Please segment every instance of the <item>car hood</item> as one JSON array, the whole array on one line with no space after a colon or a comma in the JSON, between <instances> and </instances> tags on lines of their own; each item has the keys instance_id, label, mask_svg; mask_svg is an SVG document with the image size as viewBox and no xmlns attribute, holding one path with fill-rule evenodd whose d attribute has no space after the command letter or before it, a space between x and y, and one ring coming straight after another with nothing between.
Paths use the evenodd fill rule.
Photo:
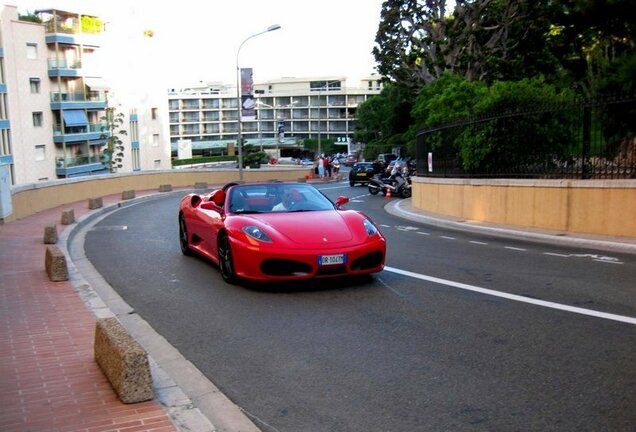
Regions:
<instances>
[{"instance_id":1,"label":"car hood","mask_svg":"<svg viewBox=\"0 0 636 432\"><path fill-rule=\"evenodd\" d=\"M274 213L259 215L257 219L268 228L272 235L280 236L293 243L305 247L335 245L351 242L354 238L354 234L348 226L345 217L338 211L313 211L290 213Z\"/></svg>"}]
</instances>

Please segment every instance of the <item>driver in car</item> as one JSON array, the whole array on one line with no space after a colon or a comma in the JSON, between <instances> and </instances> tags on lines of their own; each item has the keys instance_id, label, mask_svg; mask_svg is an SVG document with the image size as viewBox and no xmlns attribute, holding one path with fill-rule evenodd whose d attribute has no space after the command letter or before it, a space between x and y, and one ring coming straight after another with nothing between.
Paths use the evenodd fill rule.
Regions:
<instances>
[{"instance_id":1,"label":"driver in car","mask_svg":"<svg viewBox=\"0 0 636 432\"><path fill-rule=\"evenodd\" d=\"M283 191L281 198L281 202L275 205L272 209L273 212L280 211L286 211L290 210L295 203L299 201L300 197L300 193L297 191L288 189Z\"/></svg>"}]
</instances>

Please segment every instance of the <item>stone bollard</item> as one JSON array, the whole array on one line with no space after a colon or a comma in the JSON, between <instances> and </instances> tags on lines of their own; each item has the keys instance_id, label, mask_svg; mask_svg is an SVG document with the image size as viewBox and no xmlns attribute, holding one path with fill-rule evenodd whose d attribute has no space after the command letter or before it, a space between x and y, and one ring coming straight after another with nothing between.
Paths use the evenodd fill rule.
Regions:
<instances>
[{"instance_id":1,"label":"stone bollard","mask_svg":"<svg viewBox=\"0 0 636 432\"><path fill-rule=\"evenodd\" d=\"M205 182L196 182L194 186L195 189L207 189L208 187L207 183Z\"/></svg>"},{"instance_id":2,"label":"stone bollard","mask_svg":"<svg viewBox=\"0 0 636 432\"><path fill-rule=\"evenodd\" d=\"M172 186L169 184L159 185L159 192L168 192L172 191Z\"/></svg>"},{"instance_id":3,"label":"stone bollard","mask_svg":"<svg viewBox=\"0 0 636 432\"><path fill-rule=\"evenodd\" d=\"M93 209L101 208L103 205L103 201L101 197L97 197L99 198L89 198L88 203L88 208L92 210Z\"/></svg>"},{"instance_id":4,"label":"stone bollard","mask_svg":"<svg viewBox=\"0 0 636 432\"><path fill-rule=\"evenodd\" d=\"M44 244L53 244L57 243L58 236L57 231L56 225L57 224L53 223L51 224L46 226L44 232Z\"/></svg>"},{"instance_id":5,"label":"stone bollard","mask_svg":"<svg viewBox=\"0 0 636 432\"><path fill-rule=\"evenodd\" d=\"M63 211L61 218L61 224L64 225L69 225L75 222L74 212L73 208L69 210Z\"/></svg>"},{"instance_id":6,"label":"stone bollard","mask_svg":"<svg viewBox=\"0 0 636 432\"><path fill-rule=\"evenodd\" d=\"M57 246L47 246L45 256L45 269L49 278L49 280L55 282L68 280L68 270L65 256Z\"/></svg>"},{"instance_id":7,"label":"stone bollard","mask_svg":"<svg viewBox=\"0 0 636 432\"><path fill-rule=\"evenodd\" d=\"M125 190L127 191L123 191L122 194L121 199L124 200L134 199L135 197L135 191L133 190Z\"/></svg>"},{"instance_id":8,"label":"stone bollard","mask_svg":"<svg viewBox=\"0 0 636 432\"><path fill-rule=\"evenodd\" d=\"M96 323L94 345L94 355L96 361L120 399L124 403L136 403L153 399L154 395L150 370L147 354L141 346L126 330L115 317L99 319Z\"/></svg>"}]
</instances>

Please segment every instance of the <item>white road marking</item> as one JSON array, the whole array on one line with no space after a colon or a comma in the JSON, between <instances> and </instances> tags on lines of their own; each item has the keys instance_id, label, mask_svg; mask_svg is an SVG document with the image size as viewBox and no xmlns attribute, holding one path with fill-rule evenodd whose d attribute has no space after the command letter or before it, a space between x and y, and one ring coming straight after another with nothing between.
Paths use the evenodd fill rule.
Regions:
<instances>
[{"instance_id":1,"label":"white road marking","mask_svg":"<svg viewBox=\"0 0 636 432\"><path fill-rule=\"evenodd\" d=\"M430 233L423 232L419 232L418 230L417 234L423 235L430 236Z\"/></svg>"},{"instance_id":2,"label":"white road marking","mask_svg":"<svg viewBox=\"0 0 636 432\"><path fill-rule=\"evenodd\" d=\"M451 240L456 240L456 238L455 237L445 236L440 236L440 238Z\"/></svg>"},{"instance_id":3,"label":"white road marking","mask_svg":"<svg viewBox=\"0 0 636 432\"><path fill-rule=\"evenodd\" d=\"M469 241L469 243L480 245L487 245L489 244L485 242L475 241Z\"/></svg>"},{"instance_id":4,"label":"white road marking","mask_svg":"<svg viewBox=\"0 0 636 432\"><path fill-rule=\"evenodd\" d=\"M383 224L379 225L384 228L388 228L392 227L389 225Z\"/></svg>"},{"instance_id":5,"label":"white road marking","mask_svg":"<svg viewBox=\"0 0 636 432\"><path fill-rule=\"evenodd\" d=\"M394 273L413 278L452 287L511 300L569 312L594 317L636 325L636 318L608 313L582 308L570 306L552 302L535 299L513 294L506 293L452 281L425 275L390 267L385 266L384 270Z\"/></svg>"},{"instance_id":6,"label":"white road marking","mask_svg":"<svg viewBox=\"0 0 636 432\"><path fill-rule=\"evenodd\" d=\"M418 227L408 226L395 226L396 229L402 231L416 231L420 229Z\"/></svg>"},{"instance_id":7,"label":"white road marking","mask_svg":"<svg viewBox=\"0 0 636 432\"><path fill-rule=\"evenodd\" d=\"M520 251L527 251L527 249L514 247L505 246L505 249Z\"/></svg>"},{"instance_id":8,"label":"white road marking","mask_svg":"<svg viewBox=\"0 0 636 432\"><path fill-rule=\"evenodd\" d=\"M549 253L544 253L544 255L554 256L558 257L562 257L569 258L570 256L570 255L555 253L551 253L547 252Z\"/></svg>"},{"instance_id":9,"label":"white road marking","mask_svg":"<svg viewBox=\"0 0 636 432\"><path fill-rule=\"evenodd\" d=\"M593 261L605 263L610 264L615 264L619 265L624 263L623 262L617 261L611 261L600 259L593 259Z\"/></svg>"}]
</instances>

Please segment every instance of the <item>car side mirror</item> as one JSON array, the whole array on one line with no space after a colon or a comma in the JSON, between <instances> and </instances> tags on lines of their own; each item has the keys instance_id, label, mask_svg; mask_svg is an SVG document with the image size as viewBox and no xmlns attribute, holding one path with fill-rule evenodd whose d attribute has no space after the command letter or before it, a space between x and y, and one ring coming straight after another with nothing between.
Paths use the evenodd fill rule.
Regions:
<instances>
[{"instance_id":1,"label":"car side mirror","mask_svg":"<svg viewBox=\"0 0 636 432\"><path fill-rule=\"evenodd\" d=\"M339 196L336 201L335 204L336 209L340 209L343 205L349 202L349 198L344 196Z\"/></svg>"}]
</instances>

